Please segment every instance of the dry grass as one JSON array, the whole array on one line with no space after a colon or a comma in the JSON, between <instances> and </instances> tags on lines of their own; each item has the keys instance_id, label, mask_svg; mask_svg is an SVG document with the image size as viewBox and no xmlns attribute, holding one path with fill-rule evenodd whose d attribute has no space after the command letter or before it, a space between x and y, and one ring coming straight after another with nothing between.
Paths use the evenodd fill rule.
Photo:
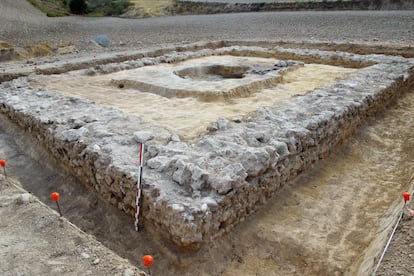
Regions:
<instances>
[{"instance_id":1,"label":"dry grass","mask_svg":"<svg viewBox=\"0 0 414 276\"><path fill-rule=\"evenodd\" d=\"M130 0L130 2L134 3L137 14L140 14L144 16L160 16L164 15L164 14L163 10L167 7L173 4L173 0Z\"/></svg>"},{"instance_id":2,"label":"dry grass","mask_svg":"<svg viewBox=\"0 0 414 276\"><path fill-rule=\"evenodd\" d=\"M69 10L67 6L61 1L51 0L28 0L31 4L40 10L48 16L50 17L61 16L70 15Z\"/></svg>"}]
</instances>

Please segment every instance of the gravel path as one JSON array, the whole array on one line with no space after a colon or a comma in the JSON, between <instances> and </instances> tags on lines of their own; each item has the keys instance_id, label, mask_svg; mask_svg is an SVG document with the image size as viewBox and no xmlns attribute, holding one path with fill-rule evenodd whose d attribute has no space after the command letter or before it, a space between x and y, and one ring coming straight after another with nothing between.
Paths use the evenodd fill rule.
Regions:
<instances>
[{"instance_id":1,"label":"gravel path","mask_svg":"<svg viewBox=\"0 0 414 276\"><path fill-rule=\"evenodd\" d=\"M49 18L40 13L24 0L1 0L0 5L0 40L8 41L19 46L37 43L46 43L57 45L72 42L81 50L89 47L88 41L96 34L106 34L112 39L115 46L121 42L126 45L136 47L144 47L163 44L227 39L288 40L306 40L385 44L404 45L414 45L414 11L355 11L321 12L275 12L203 15L199 16L182 16L144 19L97 18L71 17Z\"/></svg>"}]
</instances>

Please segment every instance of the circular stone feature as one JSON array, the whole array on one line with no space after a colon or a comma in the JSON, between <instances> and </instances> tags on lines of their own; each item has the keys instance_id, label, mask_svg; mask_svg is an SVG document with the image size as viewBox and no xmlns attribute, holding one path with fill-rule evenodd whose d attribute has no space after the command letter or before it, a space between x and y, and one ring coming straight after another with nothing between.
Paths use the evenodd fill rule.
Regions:
<instances>
[{"instance_id":1,"label":"circular stone feature","mask_svg":"<svg viewBox=\"0 0 414 276\"><path fill-rule=\"evenodd\" d=\"M178 76L185 79L203 80L210 81L216 81L224 79L240 79L244 77L246 72L250 68L247 66L238 66L216 65L210 65L206 66L200 66L187 68L173 72Z\"/></svg>"}]
</instances>

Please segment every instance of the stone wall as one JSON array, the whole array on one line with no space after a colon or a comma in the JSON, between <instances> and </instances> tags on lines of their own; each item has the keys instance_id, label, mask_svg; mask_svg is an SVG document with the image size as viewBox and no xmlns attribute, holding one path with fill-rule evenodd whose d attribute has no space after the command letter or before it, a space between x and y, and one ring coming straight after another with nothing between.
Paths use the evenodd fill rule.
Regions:
<instances>
[{"instance_id":1,"label":"stone wall","mask_svg":"<svg viewBox=\"0 0 414 276\"><path fill-rule=\"evenodd\" d=\"M414 85L414 60L380 55L370 55L364 56L341 52L332 52L307 49L265 48L249 46L231 46L222 48L204 49L166 53L158 57L138 59L93 67L94 73L102 73L143 66L163 62L174 62L200 56L215 55L241 55L295 58L319 63L342 64L360 69L337 83L317 89L311 93L285 101L233 120L222 118L210 124L207 135L188 141L182 141L173 132L146 124L137 117L129 116L119 110L95 104L94 102L74 97L67 97L55 92L33 87L30 83L38 77L33 75L2 83L0 87L0 110L34 137L71 173L109 202L130 215L134 214L136 176L138 168L138 142L144 142L146 146L143 180L143 205L142 212L144 226L181 247L194 249L229 232L251 214L280 188L327 154L336 146L349 136L369 118L382 111L393 99ZM82 72L89 75L91 68Z\"/></svg>"}]
</instances>

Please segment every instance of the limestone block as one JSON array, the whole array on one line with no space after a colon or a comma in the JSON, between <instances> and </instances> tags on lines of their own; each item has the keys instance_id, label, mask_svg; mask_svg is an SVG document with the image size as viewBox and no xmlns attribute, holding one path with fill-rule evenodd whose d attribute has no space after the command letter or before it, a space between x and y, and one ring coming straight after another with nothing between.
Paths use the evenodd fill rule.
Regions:
<instances>
[{"instance_id":1,"label":"limestone block","mask_svg":"<svg viewBox=\"0 0 414 276\"><path fill-rule=\"evenodd\" d=\"M274 147L279 156L282 158L289 154L289 151L286 143L281 141L273 140L270 143L270 145Z\"/></svg>"},{"instance_id":2,"label":"limestone block","mask_svg":"<svg viewBox=\"0 0 414 276\"><path fill-rule=\"evenodd\" d=\"M191 185L191 183L192 169L191 164L187 164L187 163L180 159L175 163L176 168L175 172L174 172L172 177L174 181L181 185Z\"/></svg>"},{"instance_id":3,"label":"limestone block","mask_svg":"<svg viewBox=\"0 0 414 276\"><path fill-rule=\"evenodd\" d=\"M265 171L269 167L270 163L270 156L266 149L262 148L255 149L253 148L249 148L242 153L241 158L241 163L244 168L249 176L257 176Z\"/></svg>"},{"instance_id":4,"label":"limestone block","mask_svg":"<svg viewBox=\"0 0 414 276\"><path fill-rule=\"evenodd\" d=\"M172 162L172 159L168 157L164 156L157 156L148 160L147 161L147 166L152 169L154 169L159 172L162 172L168 169L169 169L170 166Z\"/></svg>"},{"instance_id":5,"label":"limestone block","mask_svg":"<svg viewBox=\"0 0 414 276\"><path fill-rule=\"evenodd\" d=\"M135 141L139 143L145 143L145 142L150 140L154 138L154 135L149 131L137 131L133 133Z\"/></svg>"}]
</instances>

